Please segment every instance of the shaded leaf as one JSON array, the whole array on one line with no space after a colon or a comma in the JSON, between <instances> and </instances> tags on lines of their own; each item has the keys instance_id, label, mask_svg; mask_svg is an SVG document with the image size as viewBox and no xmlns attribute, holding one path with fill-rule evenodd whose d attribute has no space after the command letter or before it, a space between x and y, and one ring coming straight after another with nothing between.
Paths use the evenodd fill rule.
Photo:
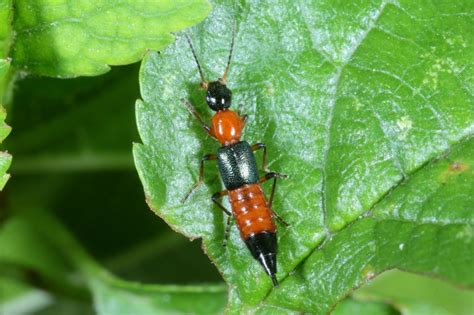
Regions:
<instances>
[{"instance_id":1,"label":"shaded leaf","mask_svg":"<svg viewBox=\"0 0 474 315\"><path fill-rule=\"evenodd\" d=\"M422 276L396 270L384 273L362 288L354 292L353 297L361 303L368 301L388 302L393 305L405 315L426 314L470 314L474 309L474 292L459 288L454 287L450 284L437 279L432 279Z\"/></svg>"},{"instance_id":2,"label":"shaded leaf","mask_svg":"<svg viewBox=\"0 0 474 315\"><path fill-rule=\"evenodd\" d=\"M338 305L334 310L333 315L345 315L360 314L383 315L395 315L400 314L394 308L389 305L379 302L364 302L356 301L351 299L347 299L338 304Z\"/></svg>"},{"instance_id":3,"label":"shaded leaf","mask_svg":"<svg viewBox=\"0 0 474 315\"><path fill-rule=\"evenodd\" d=\"M130 151L131 142L137 137L133 119L133 107L126 102L132 102L138 94L138 85L136 81L137 66L115 67L108 75L91 78L78 78L74 80L64 80L48 78L28 78L18 83L14 106L11 111L16 131L8 140L6 147L17 157L12 171L18 173L45 173L93 170L133 170L133 163Z\"/></svg>"},{"instance_id":4,"label":"shaded leaf","mask_svg":"<svg viewBox=\"0 0 474 315\"><path fill-rule=\"evenodd\" d=\"M430 163L453 149L453 158L469 163L474 116L472 63L474 34L471 30L473 2L414 3L409 1L375 1L335 3L331 1L313 1L300 3L253 1L233 6L225 1L217 1L211 16L191 33L206 76L210 80L220 77L226 62L233 19L238 23L233 62L228 79L235 101L249 117L244 138L250 142L264 142L268 145L270 169L290 174L291 179L279 183L274 209L290 223L292 227L279 230L279 279L288 279L263 302L272 285L258 264L252 259L234 226L227 251L221 245L225 221L221 211L212 206L210 195L222 189L213 167L206 167L207 183L184 204L180 200L198 177L199 157L216 150L217 145L209 140L179 101L184 98L192 101L205 118L209 118L194 61L185 40L180 39L159 55L151 54L144 59L140 76L142 100L136 102L137 122L142 142L134 147L135 161L150 207L176 230L192 238L202 237L208 254L239 297L230 300L248 307L257 307L263 303L298 311L325 313L353 289L384 270L396 267L447 278L462 284L472 285L472 243L459 241L459 233L469 234L472 228L472 194L465 189L472 186L472 166L463 167L459 176L449 176L448 191L457 195L442 194L437 177L448 169L449 161ZM451 267L453 259L459 266L455 269ZM405 212L389 212L402 207ZM407 250L398 250L402 242ZM406 213L410 220L399 218Z\"/></svg>"},{"instance_id":5,"label":"shaded leaf","mask_svg":"<svg viewBox=\"0 0 474 315\"><path fill-rule=\"evenodd\" d=\"M28 263L54 269L56 265L47 261L55 256L64 258L79 271L81 278L93 293L94 306L98 314L147 314L156 313L165 314L188 313L192 312L196 314L218 314L222 312L226 299L226 292L225 287L218 285L196 286L150 285L121 280L104 269L91 258L72 236L54 217L43 211L29 211L16 216L15 219L9 221L10 230L23 224L29 229L17 229L18 233L14 234L2 231L0 235L0 242L14 242L14 244L31 246L34 242L28 242L20 241L31 235L36 235L37 240L47 244L50 248L45 247L34 249L29 253L40 251L41 255L33 255L29 257ZM69 277L62 277L76 283L79 280L76 275L74 280ZM7 257L0 257L0 261L5 262ZM46 257L45 261L41 257ZM14 253L18 256L18 252Z\"/></svg>"}]
</instances>

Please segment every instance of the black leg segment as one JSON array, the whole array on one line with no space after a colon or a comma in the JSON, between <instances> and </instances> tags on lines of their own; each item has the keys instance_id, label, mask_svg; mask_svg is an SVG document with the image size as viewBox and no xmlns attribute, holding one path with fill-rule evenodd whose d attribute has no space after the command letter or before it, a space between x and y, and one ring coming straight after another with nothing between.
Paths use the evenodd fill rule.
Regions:
<instances>
[{"instance_id":1,"label":"black leg segment","mask_svg":"<svg viewBox=\"0 0 474 315\"><path fill-rule=\"evenodd\" d=\"M202 184L203 184L204 176L204 162L207 161L212 160L216 160L217 156L214 154L207 154L201 158L200 165L199 177L198 181L194 184L184 197L183 196L182 202L185 202L194 191Z\"/></svg>"},{"instance_id":2,"label":"black leg segment","mask_svg":"<svg viewBox=\"0 0 474 315\"><path fill-rule=\"evenodd\" d=\"M227 219L226 227L224 232L223 247L226 247L227 245L228 239L230 234L230 230L233 216L228 216Z\"/></svg>"},{"instance_id":3,"label":"black leg segment","mask_svg":"<svg viewBox=\"0 0 474 315\"><path fill-rule=\"evenodd\" d=\"M213 193L212 200L221 210L223 210L228 216L232 216L232 213L227 209L219 202L216 200L219 198L221 198L227 195L228 191L227 190L223 190L225 191L218 192L214 194Z\"/></svg>"}]
</instances>

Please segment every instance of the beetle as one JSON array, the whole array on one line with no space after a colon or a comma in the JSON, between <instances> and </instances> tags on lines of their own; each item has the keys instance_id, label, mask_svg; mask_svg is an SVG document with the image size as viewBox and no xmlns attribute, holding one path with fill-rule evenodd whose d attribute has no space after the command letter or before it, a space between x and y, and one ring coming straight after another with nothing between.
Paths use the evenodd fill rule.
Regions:
<instances>
[{"instance_id":1,"label":"beetle","mask_svg":"<svg viewBox=\"0 0 474 315\"><path fill-rule=\"evenodd\" d=\"M201 81L200 86L206 90L206 102L209 108L215 112L209 126L204 122L195 108L189 101L183 100L183 103L189 111L197 120L208 135L218 141L221 145L216 154L208 154L202 157L200 164L199 179L184 197L183 202L204 182L204 161L216 160L220 175L226 189L212 195L212 201L228 215L227 223L224 235L224 246L226 246L232 217L235 217L241 237L253 256L263 267L265 271L270 277L274 286L278 287L277 272L277 229L272 218L275 218L284 225L289 225L271 209L275 191L277 178L287 178L284 174L269 171L266 166L266 146L263 142L252 145L240 139L247 119L247 115L241 115L237 112L230 109L232 98L232 92L227 86L227 76L230 66L235 39L235 25L232 34L232 40L226 68L222 77L215 81L206 81L192 42L186 33L185 37L190 47L199 72ZM265 175L260 178L254 152L263 149L262 166ZM269 200L267 201L261 184L273 178L273 183ZM227 195L232 208L232 212L225 208L218 200Z\"/></svg>"}]
</instances>

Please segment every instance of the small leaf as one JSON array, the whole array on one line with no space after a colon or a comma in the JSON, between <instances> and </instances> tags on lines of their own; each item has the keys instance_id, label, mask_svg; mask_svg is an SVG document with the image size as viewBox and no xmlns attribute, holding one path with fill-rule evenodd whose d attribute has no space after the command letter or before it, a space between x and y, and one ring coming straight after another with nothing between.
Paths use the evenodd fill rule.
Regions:
<instances>
[{"instance_id":1,"label":"small leaf","mask_svg":"<svg viewBox=\"0 0 474 315\"><path fill-rule=\"evenodd\" d=\"M34 2L22 0L15 2L15 16L14 29L16 33L13 54L13 65L20 70L36 74L63 77L72 77L82 75L96 75L109 71L109 65L121 65L135 62L141 59L147 49L160 50L173 41L174 37L170 33L185 28L202 20L211 8L206 0L181 1L101 1L97 2L79 1L59 1L43 0Z\"/></svg>"},{"instance_id":2,"label":"small leaf","mask_svg":"<svg viewBox=\"0 0 474 315\"><path fill-rule=\"evenodd\" d=\"M290 174L290 179L279 182L273 207L292 227L279 229L279 279L284 280L280 288L273 290L269 278L247 250L234 224L227 250L221 247L225 222L222 212L214 207L210 199L212 193L222 189L214 166L205 166L206 182L185 204L180 201L198 177L199 160L204 154L216 151L217 145L207 136L181 103L181 99L189 99L206 120L211 116L204 102L204 92L199 90L199 77L189 46L182 38L159 55L150 54L143 61L140 79L142 99L136 105L138 129L143 143L134 145L135 162L150 207L176 230L192 238L202 237L205 250L234 290L230 306L232 310L274 307L295 311L326 313L352 290L386 269L399 268L446 278L459 284L474 285L471 267L473 249L469 237L473 222L472 202L472 141L474 116L472 67L467 66L473 53L472 2L415 3L408 1L335 2L331 1L290 2L249 1L237 7L224 0L216 1L212 15L190 33L207 79L214 80L223 75L230 45L232 21L237 20L236 44L228 80L235 101L249 117L243 138L250 142L266 142L270 169ZM456 171L446 173L450 162L442 157L451 152L450 159L459 160L460 166L453 166ZM459 266L455 269L451 267L454 260Z\"/></svg>"}]
</instances>

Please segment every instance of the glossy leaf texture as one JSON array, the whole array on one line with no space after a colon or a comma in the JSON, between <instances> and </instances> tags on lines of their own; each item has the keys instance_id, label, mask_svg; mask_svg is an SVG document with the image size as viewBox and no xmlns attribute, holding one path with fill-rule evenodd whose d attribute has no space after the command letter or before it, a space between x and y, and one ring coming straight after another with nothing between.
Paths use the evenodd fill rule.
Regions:
<instances>
[{"instance_id":1,"label":"glossy leaf texture","mask_svg":"<svg viewBox=\"0 0 474 315\"><path fill-rule=\"evenodd\" d=\"M310 1L306 2L283 2L249 1L244 4L216 1L211 16L190 32L207 79L214 80L222 76L228 55L233 21L237 24L236 44L228 80L233 93L233 103L249 116L244 135L245 141L267 143L269 169L290 174L290 179L279 182L273 208L292 225L288 228L279 227L278 277L282 283L281 288L273 290L269 279L249 253L233 225L227 250L221 246L226 218L210 201L211 194L222 189L214 166L205 166L206 182L185 202L180 201L198 177L199 161L204 154L215 152L218 146L208 137L182 104L183 99L190 100L206 120L211 115L204 102L204 92L199 89L199 76L190 50L183 36L160 54L151 53L143 61L140 78L142 99L136 103L137 123L142 142L134 147L135 161L150 207L174 229L192 238L202 238L205 250L231 287L229 312L274 309L326 313L354 289L384 270L398 268L444 278L466 286L472 286L473 243L471 239L473 219L472 135L474 118L472 61L474 34L471 30L473 5L471 1L429 3L375 1L359 2Z\"/></svg>"},{"instance_id":2,"label":"glossy leaf texture","mask_svg":"<svg viewBox=\"0 0 474 315\"><path fill-rule=\"evenodd\" d=\"M9 47L10 49L11 36L12 0L0 0L0 146L5 138L7 137L11 129L5 122L6 112L4 108L4 104L6 99L7 91L9 87L10 67L11 60L8 57ZM11 163L11 155L4 151L0 151L0 191L3 189L9 177L7 171Z\"/></svg>"},{"instance_id":3,"label":"glossy leaf texture","mask_svg":"<svg viewBox=\"0 0 474 315\"><path fill-rule=\"evenodd\" d=\"M83 75L97 75L108 71L111 65L121 65L135 62L141 59L148 49L160 50L173 41L174 37L171 33L190 26L202 20L209 13L210 5L206 0L154 1L53 1L49 0L33 1L21 0L15 2L15 15L13 28L16 35L12 53L13 65L17 68L28 73L59 77L73 77Z\"/></svg>"}]
</instances>

